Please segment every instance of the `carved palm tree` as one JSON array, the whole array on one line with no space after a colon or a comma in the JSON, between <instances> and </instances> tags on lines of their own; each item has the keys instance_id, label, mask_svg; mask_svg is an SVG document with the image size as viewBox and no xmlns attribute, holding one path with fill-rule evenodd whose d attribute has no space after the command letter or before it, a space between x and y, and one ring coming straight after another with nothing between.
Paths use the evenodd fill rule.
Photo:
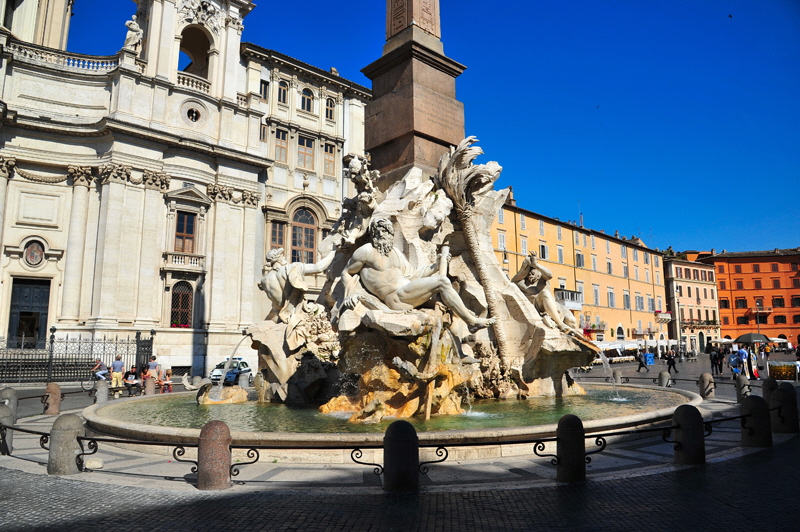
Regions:
<instances>
[{"instance_id":1,"label":"carved palm tree","mask_svg":"<svg viewBox=\"0 0 800 532\"><path fill-rule=\"evenodd\" d=\"M453 202L457 216L460 222L480 281L486 297L489 316L496 319L494 327L498 353L504 367L508 354L507 339L499 315L500 301L489 276L485 259L479 248L478 237L473 218L476 197L480 196L492 189L503 168L496 162L491 161L486 164L472 165L475 158L483 153L482 148L472 145L478 140L471 135L460 142L457 147L451 146L449 152L442 156L439 163L438 173L434 178L435 184L444 191Z\"/></svg>"}]
</instances>

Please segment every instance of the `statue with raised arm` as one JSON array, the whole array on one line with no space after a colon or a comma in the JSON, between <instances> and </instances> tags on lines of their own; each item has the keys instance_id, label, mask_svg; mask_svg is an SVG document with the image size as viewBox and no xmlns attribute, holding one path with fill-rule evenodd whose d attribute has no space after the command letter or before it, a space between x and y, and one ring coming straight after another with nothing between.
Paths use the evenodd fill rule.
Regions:
<instances>
[{"instance_id":1,"label":"statue with raised arm","mask_svg":"<svg viewBox=\"0 0 800 532\"><path fill-rule=\"evenodd\" d=\"M522 291L534 305L537 311L544 317L550 318L559 330L582 337L582 333L578 328L577 320L571 312L556 301L549 283L553 276L552 272L537 261L536 251L531 251L523 263L521 268L512 280Z\"/></svg>"},{"instance_id":2,"label":"statue with raised arm","mask_svg":"<svg viewBox=\"0 0 800 532\"><path fill-rule=\"evenodd\" d=\"M136 21L137 17L133 15L130 21L126 21L125 25L128 29L123 47L135 51L141 43L143 36L143 31Z\"/></svg>"},{"instance_id":3,"label":"statue with raised arm","mask_svg":"<svg viewBox=\"0 0 800 532\"><path fill-rule=\"evenodd\" d=\"M287 323L297 307L303 302L304 295L308 290L304 276L323 273L331 264L335 255L333 251L317 263L309 264L298 262L288 264L284 254L283 248L272 249L267 255L265 264L262 270L262 278L258 285L259 289L265 292L272 303L272 307L266 319L278 322Z\"/></svg>"},{"instance_id":4,"label":"statue with raised arm","mask_svg":"<svg viewBox=\"0 0 800 532\"><path fill-rule=\"evenodd\" d=\"M388 311L406 311L421 306L437 293L445 305L467 324L471 332L493 325L494 319L476 317L465 305L446 275L446 265L450 258L449 251L444 250L439 263L415 269L401 252L394 247L394 229L390 220L374 217L369 226L370 242L359 247L354 253L342 273L342 278L345 288L344 308L352 309L360 302L372 309ZM362 285L368 293L363 292Z\"/></svg>"}]
</instances>

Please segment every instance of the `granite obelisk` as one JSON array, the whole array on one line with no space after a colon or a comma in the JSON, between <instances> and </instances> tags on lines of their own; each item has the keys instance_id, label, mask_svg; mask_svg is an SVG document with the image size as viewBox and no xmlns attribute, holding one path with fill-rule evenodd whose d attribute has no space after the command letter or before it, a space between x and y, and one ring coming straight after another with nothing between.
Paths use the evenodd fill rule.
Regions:
<instances>
[{"instance_id":1,"label":"granite obelisk","mask_svg":"<svg viewBox=\"0 0 800 532\"><path fill-rule=\"evenodd\" d=\"M439 10L439 0L387 0L386 42L382 57L361 70L373 83L373 101L366 106L365 133L365 146L372 159L372 168L381 171L381 180L376 184L383 190L400 179L414 166L421 168L426 175L435 173L439 159L452 145L456 145L465 137L463 104L456 100L455 80L467 67L445 56L441 36Z\"/></svg>"}]
</instances>

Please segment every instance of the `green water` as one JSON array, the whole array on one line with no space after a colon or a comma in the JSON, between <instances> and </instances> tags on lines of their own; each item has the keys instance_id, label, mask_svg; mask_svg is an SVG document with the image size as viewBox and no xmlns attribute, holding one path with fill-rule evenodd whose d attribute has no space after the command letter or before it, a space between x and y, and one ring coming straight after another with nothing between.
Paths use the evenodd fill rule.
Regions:
<instances>
[{"instance_id":1,"label":"green water","mask_svg":"<svg viewBox=\"0 0 800 532\"><path fill-rule=\"evenodd\" d=\"M142 424L198 429L211 420L222 420L234 431L312 433L350 433L383 432L395 418L387 418L376 424L348 423L349 414L325 415L320 413L316 407L250 403L229 405L198 405L193 395L161 396L152 401L121 402L104 409L104 417ZM587 395L566 397L562 399L539 397L526 400L476 400L467 414L450 416L434 416L428 421L409 419L418 431L466 430L519 427L556 423L561 416L568 413L575 414L584 421L595 419L626 416L680 405L686 401L685 397L672 393L659 393L646 390L622 388L618 396L610 388L586 386Z\"/></svg>"}]
</instances>

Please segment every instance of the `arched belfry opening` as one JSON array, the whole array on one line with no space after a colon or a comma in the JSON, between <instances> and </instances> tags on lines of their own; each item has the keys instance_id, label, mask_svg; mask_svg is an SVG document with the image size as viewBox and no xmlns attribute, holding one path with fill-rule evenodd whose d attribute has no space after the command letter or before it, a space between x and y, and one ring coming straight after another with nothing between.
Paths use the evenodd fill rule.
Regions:
<instances>
[{"instance_id":1,"label":"arched belfry opening","mask_svg":"<svg viewBox=\"0 0 800 532\"><path fill-rule=\"evenodd\" d=\"M188 26L181 32L179 69L187 73L210 80L209 73L210 52L212 48L212 44L210 38L204 30L197 26Z\"/></svg>"}]
</instances>

